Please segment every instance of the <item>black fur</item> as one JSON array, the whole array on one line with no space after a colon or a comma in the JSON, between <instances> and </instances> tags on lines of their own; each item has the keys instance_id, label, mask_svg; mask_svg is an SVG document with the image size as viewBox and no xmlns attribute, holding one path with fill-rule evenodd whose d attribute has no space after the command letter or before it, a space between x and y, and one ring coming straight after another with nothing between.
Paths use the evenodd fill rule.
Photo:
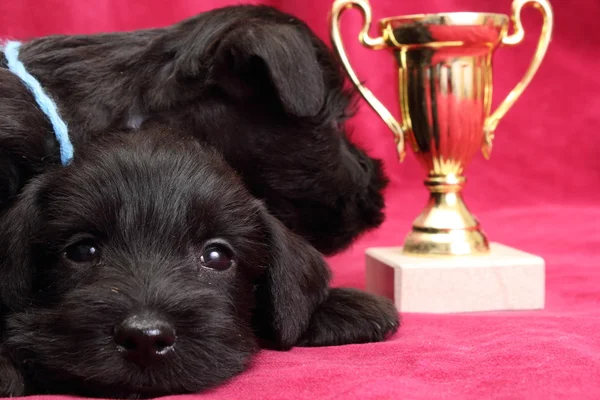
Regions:
<instances>
[{"instance_id":1,"label":"black fur","mask_svg":"<svg viewBox=\"0 0 600 400\"><path fill-rule=\"evenodd\" d=\"M241 176L253 195L264 200L271 213L325 254L332 254L346 248L362 233L380 225L384 217L382 191L388 183L381 164L349 141L344 122L352 114L354 101L338 62L324 43L301 20L270 7L245 5L212 10L168 27L130 32L77 36L53 36L36 39L24 44L21 57L29 71L38 79L57 102L70 128L77 152L88 140L107 131L129 129L157 122L186 133L218 149L227 161ZM55 153L41 153L51 135L44 124L19 115L20 107L11 103L15 97L0 93L0 109L11 111L0 116L3 120L17 119L21 125L0 125L0 149L10 152L10 158L3 158L0 179L0 206L11 198L36 169L22 162L24 157L38 167L44 157L50 156L46 163L56 162ZM10 80L8 92L15 92L13 79L2 75L0 82Z\"/></svg>"},{"instance_id":2,"label":"black fur","mask_svg":"<svg viewBox=\"0 0 600 400\"><path fill-rule=\"evenodd\" d=\"M244 183L216 151L205 147L187 135L179 135L157 125L134 132L106 135L81 147L71 166L56 166L32 178L0 219L0 301L5 319L0 355L0 396L46 393L61 393L106 397L151 397L160 395L199 392L219 384L246 369L260 346L284 350L294 346L324 346L382 340L398 328L398 314L390 301L351 289L329 288L329 270L321 255L305 240L288 229L246 190ZM152 364L141 367L125 357L113 338L115 327L133 315L158 315L177 332L174 348ZM230 249L234 264L223 270L207 269L203 250L215 240ZM97 251L93 259L77 263L69 255L75 244L92 241Z\"/></svg>"}]
</instances>

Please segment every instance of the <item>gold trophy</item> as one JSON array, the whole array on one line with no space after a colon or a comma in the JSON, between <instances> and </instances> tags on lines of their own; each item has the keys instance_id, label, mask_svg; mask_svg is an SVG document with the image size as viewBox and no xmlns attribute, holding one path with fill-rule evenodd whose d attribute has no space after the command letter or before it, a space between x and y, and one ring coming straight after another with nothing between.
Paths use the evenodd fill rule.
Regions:
<instances>
[{"instance_id":1,"label":"gold trophy","mask_svg":"<svg viewBox=\"0 0 600 400\"><path fill-rule=\"evenodd\" d=\"M372 15L369 0L336 0L333 4L330 20L331 40L349 77L363 97L393 132L400 159L404 159L406 142L429 174L424 182L430 193L430 198L424 210L415 220L411 231L405 241L403 251L410 254L437 255L467 255L487 253L491 250L488 241L477 220L465 205L461 193L465 181L464 172L474 155L481 148L485 157L489 158L495 129L501 119L524 91L539 67L550 43L553 21L552 9L547 0L514 0L513 7L514 33L509 35L509 16L502 14L457 12L453 13L404 16L386 18L379 21L379 37L369 37ZM398 122L387 109L358 79L345 52L340 32L340 17L344 10L355 7L362 13L364 23L358 38L362 45L373 50L387 49L392 52L398 67L398 82L402 123ZM522 8L529 3L542 12L544 19L543 27L536 53L524 77L495 111L491 113L492 91L492 61L495 50L503 45L516 45L522 41L524 33L520 17Z\"/></svg>"},{"instance_id":2,"label":"gold trophy","mask_svg":"<svg viewBox=\"0 0 600 400\"><path fill-rule=\"evenodd\" d=\"M503 14L464 12L399 16L380 19L377 37L369 36L372 14L368 0L335 0L329 16L331 41L349 77L362 96L392 131L400 160L404 158L406 146L410 147L428 173L425 184L431 194L426 207L415 220L401 250L403 256L424 258L429 261L412 261L408 263L442 262L444 267L451 264L458 258L467 263L474 257L492 257L492 261L474 261L484 265L497 265L500 258L513 266L526 258L525 253L518 255L511 253L515 258L505 261L510 249L505 248L493 250L478 221L465 205L461 193L465 180L465 170L479 149L489 159L495 130L499 122L523 92L537 71L549 46L553 28L553 12L548 0L515 0L512 4L512 17ZM389 50L397 65L401 122L360 82L346 54L340 32L340 18L344 11L353 8L358 9L364 18L358 39L363 46L372 50ZM529 5L537 8L543 16L543 27L534 57L523 78L495 110L491 110L493 84L492 73L493 56L498 47L518 45L525 35L521 20L522 9ZM399 254L378 255L379 261L389 265L407 263L406 259L398 260ZM541 265L543 275L543 261L538 258L532 264ZM511 20L513 24L513 33L509 34Z\"/></svg>"}]
</instances>

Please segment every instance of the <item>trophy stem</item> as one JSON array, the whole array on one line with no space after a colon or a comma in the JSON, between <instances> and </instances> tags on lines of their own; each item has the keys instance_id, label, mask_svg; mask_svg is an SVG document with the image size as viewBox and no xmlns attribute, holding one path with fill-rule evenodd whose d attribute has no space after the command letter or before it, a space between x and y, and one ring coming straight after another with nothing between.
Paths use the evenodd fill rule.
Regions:
<instances>
[{"instance_id":1,"label":"trophy stem","mask_svg":"<svg viewBox=\"0 0 600 400\"><path fill-rule=\"evenodd\" d=\"M403 252L411 255L446 256L488 254L490 250L489 243L476 218L468 209L463 200L461 192L465 182L465 176L450 174L448 175L429 175L425 182L430 194L426 207L413 223L412 231L408 235L404 244Z\"/></svg>"}]
</instances>

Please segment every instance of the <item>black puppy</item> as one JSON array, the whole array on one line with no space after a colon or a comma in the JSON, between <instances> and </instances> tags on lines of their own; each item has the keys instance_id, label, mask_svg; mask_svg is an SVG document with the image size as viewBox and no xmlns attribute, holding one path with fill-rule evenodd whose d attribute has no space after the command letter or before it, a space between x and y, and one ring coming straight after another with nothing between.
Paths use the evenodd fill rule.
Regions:
<instances>
[{"instance_id":1,"label":"black puppy","mask_svg":"<svg viewBox=\"0 0 600 400\"><path fill-rule=\"evenodd\" d=\"M346 133L345 122L352 112L354 100L338 63L326 45L299 19L269 7L244 5L213 10L165 28L120 33L78 36L53 36L40 38L24 44L20 55L29 72L38 79L57 103L70 131L77 153L90 138L111 130L135 129L157 121L190 135L216 148L240 175L253 195L264 200L270 212L326 255L345 248L363 232L380 225L384 217L382 192L387 182L381 164L350 142ZM12 122L19 108L11 94L17 89L5 87L0 93L0 110L11 109L8 116L0 115L0 151L11 154L0 161L0 209L7 204L34 172L56 162L56 158L38 150L49 146L50 132L26 129L40 121ZM0 54L0 70L7 66Z\"/></svg>"},{"instance_id":2,"label":"black puppy","mask_svg":"<svg viewBox=\"0 0 600 400\"><path fill-rule=\"evenodd\" d=\"M322 257L308 242L290 231L247 191L242 181L217 152L204 147L189 136L179 136L158 126L131 133L108 135L81 148L71 165L47 171L32 179L0 219L0 297L4 319L0 366L0 396L40 393L64 393L108 397L156 396L165 394L197 392L220 383L245 369L259 346L285 350L293 346L319 346L380 341L398 328L398 313L389 301L354 289L328 288L330 273Z\"/></svg>"}]
</instances>

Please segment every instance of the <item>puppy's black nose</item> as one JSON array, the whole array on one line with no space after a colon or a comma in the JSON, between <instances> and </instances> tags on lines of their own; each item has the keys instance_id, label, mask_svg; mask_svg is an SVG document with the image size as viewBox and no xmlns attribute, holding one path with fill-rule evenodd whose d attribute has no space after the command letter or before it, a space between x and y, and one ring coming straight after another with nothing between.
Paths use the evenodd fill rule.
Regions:
<instances>
[{"instance_id":1,"label":"puppy's black nose","mask_svg":"<svg viewBox=\"0 0 600 400\"><path fill-rule=\"evenodd\" d=\"M114 334L114 338L119 350L123 352L132 361L142 366L148 365L156 361L173 349L176 339L176 335L173 326L163 319L153 315L147 314L135 315L128 318L115 328Z\"/></svg>"}]
</instances>

